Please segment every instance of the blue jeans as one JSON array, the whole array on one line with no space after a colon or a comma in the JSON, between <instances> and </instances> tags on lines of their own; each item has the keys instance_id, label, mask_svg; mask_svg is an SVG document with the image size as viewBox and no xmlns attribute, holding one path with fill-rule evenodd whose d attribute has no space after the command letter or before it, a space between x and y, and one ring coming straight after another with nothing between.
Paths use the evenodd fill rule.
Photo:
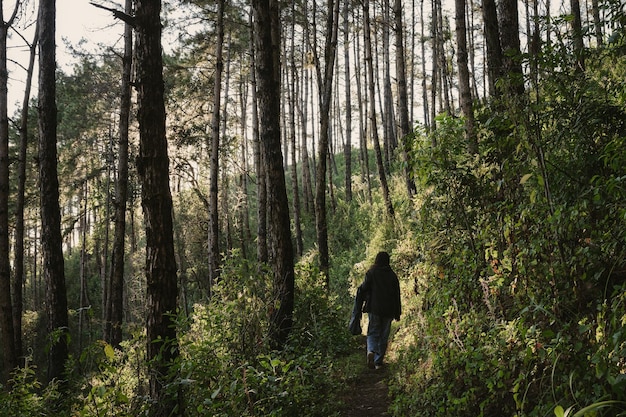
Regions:
<instances>
[{"instance_id":1,"label":"blue jeans","mask_svg":"<svg viewBox=\"0 0 626 417\"><path fill-rule=\"evenodd\" d=\"M374 364L379 365L383 364L383 359L386 352L391 328L392 318L385 318L373 313L368 313L369 321L367 335L367 352L374 352Z\"/></svg>"}]
</instances>

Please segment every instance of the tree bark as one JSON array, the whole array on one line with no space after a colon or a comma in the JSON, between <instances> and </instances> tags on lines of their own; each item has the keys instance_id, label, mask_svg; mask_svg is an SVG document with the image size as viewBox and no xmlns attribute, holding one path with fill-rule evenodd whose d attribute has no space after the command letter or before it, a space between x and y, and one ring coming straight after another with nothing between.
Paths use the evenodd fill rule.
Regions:
<instances>
[{"instance_id":1,"label":"tree bark","mask_svg":"<svg viewBox=\"0 0 626 417\"><path fill-rule=\"evenodd\" d=\"M349 16L350 2L346 0L343 7L343 23L344 37L343 42L344 46L345 84L345 115L346 119L344 151L345 167L345 189L346 199L349 203L352 199L352 166L351 162L352 154L352 143L351 139L352 133L352 117L351 78L350 63Z\"/></svg>"},{"instance_id":2,"label":"tree bark","mask_svg":"<svg viewBox=\"0 0 626 417\"><path fill-rule=\"evenodd\" d=\"M22 335L23 285L25 278L24 244L25 226L24 216L25 202L26 174L26 160L27 156L30 101L32 83L38 39L38 25L35 29L34 39L29 47L30 51L29 62L26 75L24 95L22 103L19 133L20 141L18 163L18 186L16 202L15 250L15 263L13 284L12 288L13 302L13 317L15 340L15 346L16 354L18 358L22 357L23 348ZM36 290L36 285L33 285L33 289Z\"/></svg>"},{"instance_id":3,"label":"tree bark","mask_svg":"<svg viewBox=\"0 0 626 417\"><path fill-rule=\"evenodd\" d=\"M9 135L8 112L8 81L7 58L7 41L8 31L18 9L19 1L17 3L13 14L9 20L5 23L2 7L4 2L0 1L0 332L0 338L2 346L3 370L0 381L6 382L11 370L18 365L18 357L15 342L15 336L13 316L13 309L11 295L11 277L9 223L9 196L10 192L9 181Z\"/></svg>"},{"instance_id":4,"label":"tree bark","mask_svg":"<svg viewBox=\"0 0 626 417\"><path fill-rule=\"evenodd\" d=\"M276 349L282 349L292 328L294 300L294 271L293 248L291 239L289 210L280 142L280 92L279 87L280 77L278 53L280 49L277 33L279 33L278 4L273 0L253 0L252 5L254 12L254 35L256 50L257 93L260 127L259 131L262 151L267 170L267 180L268 200L273 202L268 208L269 225L268 236L269 257L274 277L274 292L278 305L270 313L270 326L269 333L271 346Z\"/></svg>"},{"instance_id":5,"label":"tree bark","mask_svg":"<svg viewBox=\"0 0 626 417\"><path fill-rule=\"evenodd\" d=\"M367 94L363 94L362 83L362 78L365 77L365 85L367 82L366 71L363 71L360 62L361 51L359 37L354 45L355 67L355 74L359 120L359 153L361 168L361 180L367 185L366 190L367 201L371 204L372 202L370 170L369 165L369 158L367 146L367 126L366 122Z\"/></svg>"},{"instance_id":6,"label":"tree bark","mask_svg":"<svg viewBox=\"0 0 626 417\"><path fill-rule=\"evenodd\" d=\"M502 49L499 32L497 10L496 4L495 0L483 0L482 8L484 27L484 33L486 48L486 55L489 91L490 97L497 97L499 94L496 84L502 73Z\"/></svg>"},{"instance_id":7,"label":"tree bark","mask_svg":"<svg viewBox=\"0 0 626 417\"><path fill-rule=\"evenodd\" d=\"M402 0L394 0L395 37L396 55L396 74L398 89L398 106L399 128L399 134L402 145L402 153L405 165L404 174L408 197L410 198L416 193L416 186L410 175L409 158L410 144L407 136L411 133L411 127L409 121L408 99L404 45L404 35L402 5Z\"/></svg>"},{"instance_id":8,"label":"tree bark","mask_svg":"<svg viewBox=\"0 0 626 417\"><path fill-rule=\"evenodd\" d=\"M303 68L303 74L301 82L301 87L302 91L300 101L301 139L301 164L304 208L309 213L314 213L314 199L313 197L310 160L308 148L308 131L307 127L308 113L308 97L309 75L310 71L307 67L308 63Z\"/></svg>"},{"instance_id":9,"label":"tree bark","mask_svg":"<svg viewBox=\"0 0 626 417\"><path fill-rule=\"evenodd\" d=\"M48 322L47 327L50 339L49 355L47 376L49 380L63 380L65 363L68 357L68 340L69 336L68 323L67 300L64 269L64 260L62 248L61 219L59 200L59 187L57 167L57 130L55 38L56 27L55 23L56 13L56 0L40 0L38 17L40 38L39 45L39 167L41 218L41 238L43 265L43 272L46 284L46 306Z\"/></svg>"},{"instance_id":10,"label":"tree bark","mask_svg":"<svg viewBox=\"0 0 626 417\"><path fill-rule=\"evenodd\" d=\"M210 147L209 212L208 258L209 260L209 289L218 280L219 276L220 259L219 238L219 208L218 204L219 162L220 126L221 104L221 90L223 67L224 67L223 58L224 24L223 20L225 3L225 0L219 0L217 3L218 9L216 23L216 28L217 36L216 41L214 87L213 93L214 97L213 110L211 126L212 131Z\"/></svg>"},{"instance_id":11,"label":"tree bark","mask_svg":"<svg viewBox=\"0 0 626 417\"><path fill-rule=\"evenodd\" d=\"M132 27L126 22L124 33L124 52L122 60L122 78L120 100L118 157L118 174L116 186L115 213L115 226L112 253L108 302L105 323L105 341L118 348L122 340L122 328L124 308L124 264L126 221L126 212L128 196L129 150L129 126L131 103L132 39ZM133 4L132 0L125 0L125 12L132 16Z\"/></svg>"},{"instance_id":12,"label":"tree bark","mask_svg":"<svg viewBox=\"0 0 626 417\"><path fill-rule=\"evenodd\" d=\"M525 89L521 61L521 57L519 31L519 17L517 0L502 0L499 4L499 15L500 41L502 49L503 63L503 72L500 76L505 81L504 84L505 91L509 96L518 97L524 94Z\"/></svg>"},{"instance_id":13,"label":"tree bark","mask_svg":"<svg viewBox=\"0 0 626 417\"><path fill-rule=\"evenodd\" d=\"M595 36L597 45L601 47L604 43L603 37L602 22L600 16L600 4L599 0L592 0L592 6L593 28L593 32Z\"/></svg>"},{"instance_id":14,"label":"tree bark","mask_svg":"<svg viewBox=\"0 0 626 417\"><path fill-rule=\"evenodd\" d=\"M328 0L327 5L327 21L324 54L324 74L321 73L321 64L316 56L316 64L320 103L320 137L318 147L318 156L316 172L315 208L316 230L320 271L324 275L327 286L329 282L329 258L327 220L326 206L327 164L329 148L330 124L330 109L332 97L332 86L337 40L337 32L339 5L338 1Z\"/></svg>"},{"instance_id":15,"label":"tree bark","mask_svg":"<svg viewBox=\"0 0 626 417\"><path fill-rule=\"evenodd\" d=\"M261 147L259 127L260 128L258 101L258 87L256 71L255 30L253 18L251 13L250 20L250 39L251 71L252 97L251 101L252 111L252 128L257 191L258 195L257 200L257 259L260 264L264 263L268 261L267 222L267 207L266 166Z\"/></svg>"},{"instance_id":16,"label":"tree bark","mask_svg":"<svg viewBox=\"0 0 626 417\"><path fill-rule=\"evenodd\" d=\"M570 7L573 18L571 22L572 28L573 49L575 60L575 71L578 73L582 73L585 68L583 35L580 2L579 0L570 0Z\"/></svg>"},{"instance_id":17,"label":"tree bark","mask_svg":"<svg viewBox=\"0 0 626 417\"><path fill-rule=\"evenodd\" d=\"M364 29L365 35L365 58L369 81L370 110L371 130L372 141L373 141L377 164L382 191L387 213L389 217L394 217L394 210L389 193L382 155L378 137L376 117L375 94L374 77L371 40L371 26L369 12L369 2L365 1L363 6L365 25Z\"/></svg>"},{"instance_id":18,"label":"tree bark","mask_svg":"<svg viewBox=\"0 0 626 417\"><path fill-rule=\"evenodd\" d=\"M473 106L468 65L467 41L466 32L466 14L465 12L466 4L465 0L455 0L456 42L457 40L457 58L460 102L462 113L465 120L465 130L468 152L474 154L478 152L478 144L474 132L474 123Z\"/></svg>"},{"instance_id":19,"label":"tree bark","mask_svg":"<svg viewBox=\"0 0 626 417\"><path fill-rule=\"evenodd\" d=\"M165 128L166 120L164 101L164 89L161 41L160 0L138 0L136 9L138 114L140 141L137 163L138 174L142 188L141 195L145 226L146 240L147 320L147 358L150 369L149 379L150 393L154 405L151 410L151 416L170 416L176 405L176 398L165 390L175 376L172 367L179 353L176 339L175 318L177 303L177 272L173 240L172 199L169 184L169 161Z\"/></svg>"},{"instance_id":20,"label":"tree bark","mask_svg":"<svg viewBox=\"0 0 626 417\"><path fill-rule=\"evenodd\" d=\"M300 215L301 211L300 196L300 192L297 171L297 156L296 152L297 148L296 129L296 98L297 94L296 79L295 44L295 1L292 6L290 42L291 42L289 55L291 72L287 92L289 100L289 141L291 145L291 174L293 201L293 211L296 247L296 255L302 256L304 249Z\"/></svg>"},{"instance_id":21,"label":"tree bark","mask_svg":"<svg viewBox=\"0 0 626 417\"><path fill-rule=\"evenodd\" d=\"M439 55L440 50L439 45L439 20L437 15L438 13L437 0L431 0L431 9L432 13L431 26L432 56L431 85L431 104L430 113L431 129L436 130L437 102L437 95L441 88L438 84L440 71L439 66L440 62ZM436 147L436 139L434 135L432 137L432 143L433 147Z\"/></svg>"},{"instance_id":22,"label":"tree bark","mask_svg":"<svg viewBox=\"0 0 626 417\"><path fill-rule=\"evenodd\" d=\"M425 0L420 0L420 45L422 60L421 58L422 81L422 98L423 108L424 126L428 132L431 128L430 115L427 84L426 58L426 39L424 27L425 27L424 14L424 4Z\"/></svg>"}]
</instances>

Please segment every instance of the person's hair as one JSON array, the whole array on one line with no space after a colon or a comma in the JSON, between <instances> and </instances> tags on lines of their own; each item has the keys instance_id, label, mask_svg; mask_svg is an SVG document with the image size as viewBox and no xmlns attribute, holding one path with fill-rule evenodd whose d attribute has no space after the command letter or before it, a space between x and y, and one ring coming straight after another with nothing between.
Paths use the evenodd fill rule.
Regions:
<instances>
[{"instance_id":1,"label":"person's hair","mask_svg":"<svg viewBox=\"0 0 626 417\"><path fill-rule=\"evenodd\" d=\"M382 267L383 266L389 266L390 264L390 254L384 251L380 251L376 256L374 264L376 266Z\"/></svg>"}]
</instances>

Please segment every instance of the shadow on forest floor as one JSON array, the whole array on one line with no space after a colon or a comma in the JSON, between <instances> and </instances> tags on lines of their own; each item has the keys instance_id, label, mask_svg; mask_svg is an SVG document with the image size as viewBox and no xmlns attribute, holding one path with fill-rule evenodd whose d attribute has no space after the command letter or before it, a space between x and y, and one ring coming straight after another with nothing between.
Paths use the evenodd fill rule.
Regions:
<instances>
[{"instance_id":1,"label":"shadow on forest floor","mask_svg":"<svg viewBox=\"0 0 626 417\"><path fill-rule=\"evenodd\" d=\"M362 358L362 364L359 369L355 378L349 382L344 391L340 394L340 398L343 403L339 415L343 417L371 417L388 416L387 410L390 404L390 399L388 396L387 378L389 371L387 366L380 369L370 369L366 366L365 337L363 337L357 351L356 349L352 355Z\"/></svg>"}]
</instances>

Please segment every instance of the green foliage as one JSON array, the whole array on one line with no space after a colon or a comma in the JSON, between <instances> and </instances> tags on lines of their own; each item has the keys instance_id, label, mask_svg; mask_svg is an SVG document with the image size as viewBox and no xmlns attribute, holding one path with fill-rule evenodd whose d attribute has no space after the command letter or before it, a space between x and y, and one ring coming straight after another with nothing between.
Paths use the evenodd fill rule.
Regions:
<instances>
[{"instance_id":1,"label":"green foliage","mask_svg":"<svg viewBox=\"0 0 626 417\"><path fill-rule=\"evenodd\" d=\"M76 393L73 397L73 415L80 416L110 416L121 417L140 416L146 409L146 404L141 401L141 397L137 395L141 390L142 379L145 378L145 368L138 361L141 350L138 343L146 340L139 336L123 343L123 350L118 350L102 341L93 344L84 351L80 359L81 364L92 363L96 365L88 367L93 370L77 381Z\"/></svg>"},{"instance_id":2,"label":"green foliage","mask_svg":"<svg viewBox=\"0 0 626 417\"><path fill-rule=\"evenodd\" d=\"M258 272L235 255L226 265L209 304L196 304L188 322L183 327L187 329L181 339L180 379L186 402L186 416L218 416L243 415L291 416L297 414L313 416L329 415L334 403L331 396L327 401L319 402L319 392L332 392L335 388L332 363L327 359L346 350L349 336L345 328L342 309L323 287L322 277L316 269L304 264L299 266L297 276L298 303L294 312L294 327L287 348L282 352L271 352L266 341L269 308L275 303L270 296L271 275L268 271Z\"/></svg>"},{"instance_id":3,"label":"green foliage","mask_svg":"<svg viewBox=\"0 0 626 417\"><path fill-rule=\"evenodd\" d=\"M8 381L8 388L0 386L0 416L7 417L27 417L41 415L45 410L46 399L56 397L56 393L53 387L49 387L42 394L41 389L41 384L36 378L35 369L27 363L23 368L19 368L14 372L10 381Z\"/></svg>"},{"instance_id":4,"label":"green foliage","mask_svg":"<svg viewBox=\"0 0 626 417\"><path fill-rule=\"evenodd\" d=\"M626 250L624 142L626 113L623 73L621 62L609 68L602 59L588 66L588 77L576 77L563 72L543 81L533 102L504 110L496 105L478 110L477 125L481 151L476 155L467 155L462 120L440 115L435 132L414 131L411 164L419 190L414 200L417 219L409 224L414 242L403 245L424 253L403 272L413 280L413 293L406 306L415 316L404 320L409 329L401 331L402 346L398 353L397 374L392 387L395 415L437 416L546 415L617 415L626 400L624 322L626 315Z\"/></svg>"}]
</instances>

